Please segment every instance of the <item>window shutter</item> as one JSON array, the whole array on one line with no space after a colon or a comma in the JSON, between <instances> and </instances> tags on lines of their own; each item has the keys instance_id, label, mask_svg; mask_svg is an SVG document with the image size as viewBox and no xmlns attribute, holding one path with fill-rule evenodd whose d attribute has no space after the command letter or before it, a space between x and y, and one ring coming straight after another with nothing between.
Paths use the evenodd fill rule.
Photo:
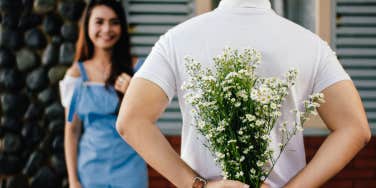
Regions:
<instances>
[{"instance_id":1,"label":"window shutter","mask_svg":"<svg viewBox=\"0 0 376 188\"><path fill-rule=\"evenodd\" d=\"M376 0L334 0L332 5L333 9L332 24L332 46L336 51L339 59L342 64L353 80L360 94L367 113L368 118L370 125L374 133L376 130Z\"/></svg>"},{"instance_id":2,"label":"window shutter","mask_svg":"<svg viewBox=\"0 0 376 188\"><path fill-rule=\"evenodd\" d=\"M133 55L140 58L145 58L150 53L151 49L161 35L174 26L188 19L194 15L194 0L128 0L125 5L127 10L130 27L130 37L132 48L131 50ZM161 129L164 134L171 135L175 135L180 134L182 122L182 119L177 98L175 97L162 116L158 121L157 124Z\"/></svg>"}]
</instances>

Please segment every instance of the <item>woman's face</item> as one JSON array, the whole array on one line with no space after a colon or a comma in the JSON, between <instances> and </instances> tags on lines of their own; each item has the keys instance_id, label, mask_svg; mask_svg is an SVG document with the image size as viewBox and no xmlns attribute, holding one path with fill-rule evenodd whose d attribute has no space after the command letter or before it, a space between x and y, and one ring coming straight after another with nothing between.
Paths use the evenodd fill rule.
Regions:
<instances>
[{"instance_id":1,"label":"woman's face","mask_svg":"<svg viewBox=\"0 0 376 188\"><path fill-rule=\"evenodd\" d=\"M121 35L121 28L120 21L117 16L115 12L110 8L106 6L102 5L98 5L92 9L90 19L89 17L88 30L89 37L95 47L95 48L110 49L114 46L119 39Z\"/></svg>"}]
</instances>

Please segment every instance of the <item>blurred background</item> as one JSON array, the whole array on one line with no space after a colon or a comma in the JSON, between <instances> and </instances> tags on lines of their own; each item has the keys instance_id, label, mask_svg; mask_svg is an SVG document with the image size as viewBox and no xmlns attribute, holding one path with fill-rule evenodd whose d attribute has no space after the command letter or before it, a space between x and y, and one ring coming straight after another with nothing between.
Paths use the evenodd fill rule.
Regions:
<instances>
[{"instance_id":1,"label":"blurred background","mask_svg":"<svg viewBox=\"0 0 376 188\"><path fill-rule=\"evenodd\" d=\"M67 68L72 64L78 32L78 21L86 3L84 0L0 0L0 118L0 188L22 187L50 188L68 187L67 182L63 148L64 110L59 102L58 83L63 77ZM329 43L336 52L340 61L352 78L362 98L373 134L376 135L376 0L271 0L273 9L279 14L317 34ZM220 0L121 0L128 15L133 55L141 60L145 58L158 38L170 28L192 17L213 10L218 4ZM371 141L344 170L323 187L376 187L376 141L374 135ZM181 117L177 100L173 100L157 124L176 150L180 150ZM315 118L305 126L305 140L307 160L310 160L329 132L320 118ZM165 188L174 186L149 167L149 184L151 188Z\"/></svg>"}]
</instances>

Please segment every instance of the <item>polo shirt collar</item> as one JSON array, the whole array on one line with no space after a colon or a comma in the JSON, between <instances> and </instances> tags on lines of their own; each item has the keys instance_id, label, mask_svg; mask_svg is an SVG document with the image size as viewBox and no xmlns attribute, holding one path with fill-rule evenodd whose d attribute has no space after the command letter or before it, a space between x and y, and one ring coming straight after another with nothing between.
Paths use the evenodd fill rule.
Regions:
<instances>
[{"instance_id":1,"label":"polo shirt collar","mask_svg":"<svg viewBox=\"0 0 376 188\"><path fill-rule=\"evenodd\" d=\"M271 4L269 0L221 0L221 1L218 7L221 8L256 8L267 9L271 9Z\"/></svg>"}]
</instances>

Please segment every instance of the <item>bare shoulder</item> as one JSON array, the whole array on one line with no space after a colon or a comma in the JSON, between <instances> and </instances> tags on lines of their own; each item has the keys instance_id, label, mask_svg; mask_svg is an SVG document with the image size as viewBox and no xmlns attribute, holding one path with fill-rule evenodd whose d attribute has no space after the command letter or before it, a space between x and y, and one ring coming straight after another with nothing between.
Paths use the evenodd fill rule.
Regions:
<instances>
[{"instance_id":1,"label":"bare shoulder","mask_svg":"<svg viewBox=\"0 0 376 188\"><path fill-rule=\"evenodd\" d=\"M66 75L68 75L74 77L79 77L80 75L80 73L79 68L77 63L73 63L71 67L67 70Z\"/></svg>"}]
</instances>

